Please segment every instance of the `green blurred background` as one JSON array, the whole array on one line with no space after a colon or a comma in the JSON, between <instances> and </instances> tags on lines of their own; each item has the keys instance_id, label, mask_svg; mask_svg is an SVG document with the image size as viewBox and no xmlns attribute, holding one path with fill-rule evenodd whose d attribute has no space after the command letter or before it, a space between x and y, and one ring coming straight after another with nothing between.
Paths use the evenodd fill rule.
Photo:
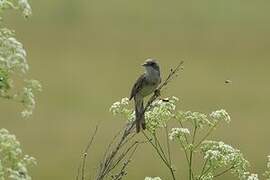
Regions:
<instances>
[{"instance_id":1,"label":"green blurred background","mask_svg":"<svg viewBox=\"0 0 270 180\"><path fill-rule=\"evenodd\" d=\"M264 0L255 1L225 0L221 1L213 0L202 1L178 0L165 1L159 0L139 0L135 1L119 0L104 1L100 0L57 0L32 1L33 15L27 22L18 13L10 12L6 13L6 22L10 28L15 29L19 40L23 42L27 50L31 76L42 81L44 91L38 95L37 108L33 116L28 120L21 120L19 112L21 107L6 101L1 104L1 125L17 135L23 146L25 152L32 155L38 159L38 165L32 169L33 179L46 180L74 179L80 158L80 154L96 124L100 122L100 130L90 157L88 170L95 171L104 148L111 138L123 125L124 119L113 117L108 110L113 102L128 95L134 81L143 70L140 65L146 58L151 57L158 59L161 65L163 77L181 60L185 60L185 69L179 78L175 79L163 93L163 96L176 96L180 98L178 109L199 111L208 113L217 109L224 108L232 115L232 124L220 127L215 133L214 138L240 148L252 165L251 170L262 174L266 165L266 155L270 154L269 133L270 122L269 118L270 90L269 78L270 38L270 1ZM165 180L170 179L167 171L150 146L144 145L139 150L128 170L130 180L139 180L146 176L160 176ZM181 179L186 179L186 165L179 147L175 145L174 150L175 154L174 159ZM225 79L233 80L231 84L224 84ZM233 179L231 175L218 179Z\"/></svg>"}]
</instances>

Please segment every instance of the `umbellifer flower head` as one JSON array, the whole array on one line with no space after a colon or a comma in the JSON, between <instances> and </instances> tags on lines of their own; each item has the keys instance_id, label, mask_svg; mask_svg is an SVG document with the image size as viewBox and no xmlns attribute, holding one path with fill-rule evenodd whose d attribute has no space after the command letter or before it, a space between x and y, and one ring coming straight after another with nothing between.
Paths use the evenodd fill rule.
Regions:
<instances>
[{"instance_id":1,"label":"umbellifer flower head","mask_svg":"<svg viewBox=\"0 0 270 180\"><path fill-rule=\"evenodd\" d=\"M229 115L226 111L227 110L222 109L220 110L218 110L211 113L210 116L214 122L215 123L223 120L224 121L228 123L230 123L231 119Z\"/></svg>"},{"instance_id":2,"label":"umbellifer flower head","mask_svg":"<svg viewBox=\"0 0 270 180\"><path fill-rule=\"evenodd\" d=\"M183 141L185 136L186 135L190 135L190 131L186 128L172 128L170 133L169 134L169 139L171 140L175 140L180 139L178 140Z\"/></svg>"}]
</instances>

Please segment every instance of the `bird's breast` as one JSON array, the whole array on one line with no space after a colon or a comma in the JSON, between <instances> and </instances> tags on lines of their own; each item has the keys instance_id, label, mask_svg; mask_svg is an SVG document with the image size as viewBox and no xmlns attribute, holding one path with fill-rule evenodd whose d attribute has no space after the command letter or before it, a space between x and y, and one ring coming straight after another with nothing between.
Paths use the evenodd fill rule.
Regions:
<instances>
[{"instance_id":1,"label":"bird's breast","mask_svg":"<svg viewBox=\"0 0 270 180\"><path fill-rule=\"evenodd\" d=\"M160 78L156 78L158 79L150 80L149 79L144 82L142 87L139 93L144 97L149 95L155 91L158 86L160 82Z\"/></svg>"}]
</instances>

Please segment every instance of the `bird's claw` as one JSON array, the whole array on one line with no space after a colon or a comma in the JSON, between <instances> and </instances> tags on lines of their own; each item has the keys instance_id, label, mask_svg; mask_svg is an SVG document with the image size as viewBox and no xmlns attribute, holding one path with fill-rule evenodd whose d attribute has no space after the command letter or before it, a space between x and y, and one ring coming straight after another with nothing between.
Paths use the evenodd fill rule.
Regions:
<instances>
[{"instance_id":1,"label":"bird's claw","mask_svg":"<svg viewBox=\"0 0 270 180\"><path fill-rule=\"evenodd\" d=\"M155 96L157 96L157 97L161 95L159 88L158 90L157 88L154 92Z\"/></svg>"}]
</instances>

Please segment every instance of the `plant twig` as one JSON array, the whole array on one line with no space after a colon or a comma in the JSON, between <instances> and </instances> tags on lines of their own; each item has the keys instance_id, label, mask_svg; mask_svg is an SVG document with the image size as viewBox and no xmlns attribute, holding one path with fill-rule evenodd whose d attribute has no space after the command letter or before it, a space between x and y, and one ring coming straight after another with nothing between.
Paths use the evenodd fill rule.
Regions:
<instances>
[{"instance_id":1,"label":"plant twig","mask_svg":"<svg viewBox=\"0 0 270 180\"><path fill-rule=\"evenodd\" d=\"M194 150L192 146L191 148L190 150L189 165L189 180L193 179L192 162L193 158L193 154ZM195 140L195 138L197 130L197 126L195 124L195 126L192 139L192 145L194 144Z\"/></svg>"},{"instance_id":2,"label":"plant twig","mask_svg":"<svg viewBox=\"0 0 270 180\"><path fill-rule=\"evenodd\" d=\"M162 153L158 147L159 146L156 146L146 134L144 131L143 133L145 137L152 146L154 148L161 159L170 171L170 172L172 176L173 180L176 180L175 174L173 169L166 158L167 157L163 157Z\"/></svg>"},{"instance_id":3,"label":"plant twig","mask_svg":"<svg viewBox=\"0 0 270 180\"><path fill-rule=\"evenodd\" d=\"M194 149L196 149L201 145L204 140L208 138L210 134L211 134L218 124L217 122L214 126L212 126L205 136L196 144L198 145L195 145Z\"/></svg>"},{"instance_id":4,"label":"plant twig","mask_svg":"<svg viewBox=\"0 0 270 180\"><path fill-rule=\"evenodd\" d=\"M234 165L229 168L213 176L215 178L220 176L226 173L232 169L236 167Z\"/></svg>"},{"instance_id":5,"label":"plant twig","mask_svg":"<svg viewBox=\"0 0 270 180\"><path fill-rule=\"evenodd\" d=\"M107 156L104 157L104 159L101 164L98 174L96 178L96 180L100 180L104 179L105 176L111 171L111 167L115 166L114 165L117 161L116 156L118 153L123 147L127 142L126 139L127 139L131 140L134 136L131 136L131 139L130 139L128 138L130 134L131 133L127 133L126 130L125 130L120 140L114 148L114 149L109 152Z\"/></svg>"},{"instance_id":6,"label":"plant twig","mask_svg":"<svg viewBox=\"0 0 270 180\"><path fill-rule=\"evenodd\" d=\"M117 159L117 160L114 164L109 170L110 171L112 171L123 159L129 152L130 151L133 149L134 149L135 146L136 148L139 143L138 141L134 141L136 142L132 143L132 145L125 150Z\"/></svg>"},{"instance_id":7,"label":"plant twig","mask_svg":"<svg viewBox=\"0 0 270 180\"><path fill-rule=\"evenodd\" d=\"M162 160L166 165L168 164L166 159L164 158L162 154L159 150L157 146L152 142L151 138L148 137L144 131L142 131L144 135L147 140L152 146L156 151Z\"/></svg>"},{"instance_id":8,"label":"plant twig","mask_svg":"<svg viewBox=\"0 0 270 180\"><path fill-rule=\"evenodd\" d=\"M167 124L165 128L166 129L166 133L165 134L166 138L167 146L168 157L170 165L172 165L171 156L170 144L169 140L169 136Z\"/></svg>"},{"instance_id":9,"label":"plant twig","mask_svg":"<svg viewBox=\"0 0 270 180\"><path fill-rule=\"evenodd\" d=\"M185 148L185 147L181 141L180 144L181 146L184 151L185 155L188 165L189 165L189 161L188 154Z\"/></svg>"},{"instance_id":10,"label":"plant twig","mask_svg":"<svg viewBox=\"0 0 270 180\"><path fill-rule=\"evenodd\" d=\"M155 137L154 138L156 145L156 147L160 149L160 151L163 155L164 159L168 162L168 160L162 146L161 145L156 135L157 134L151 134Z\"/></svg>"},{"instance_id":11,"label":"plant twig","mask_svg":"<svg viewBox=\"0 0 270 180\"><path fill-rule=\"evenodd\" d=\"M79 180L80 174L81 172L81 180L85 180L85 175L86 161L88 154L88 152L93 142L98 130L98 125L96 125L94 132L91 136L91 137L87 145L84 150L82 155L82 159L80 164L78 168L76 179L77 180Z\"/></svg>"},{"instance_id":12,"label":"plant twig","mask_svg":"<svg viewBox=\"0 0 270 180\"><path fill-rule=\"evenodd\" d=\"M139 145L139 143L137 143L130 154L130 155L126 161L124 162L122 167L119 173L114 176L113 179L114 180L121 180L123 176L125 176L127 173L125 170L130 162L131 162L131 159L135 153L135 152L137 149Z\"/></svg>"},{"instance_id":13,"label":"plant twig","mask_svg":"<svg viewBox=\"0 0 270 180\"><path fill-rule=\"evenodd\" d=\"M198 180L202 179L201 178L204 174L205 169L209 159L208 157L204 162L201 172L200 176L199 176Z\"/></svg>"}]
</instances>

